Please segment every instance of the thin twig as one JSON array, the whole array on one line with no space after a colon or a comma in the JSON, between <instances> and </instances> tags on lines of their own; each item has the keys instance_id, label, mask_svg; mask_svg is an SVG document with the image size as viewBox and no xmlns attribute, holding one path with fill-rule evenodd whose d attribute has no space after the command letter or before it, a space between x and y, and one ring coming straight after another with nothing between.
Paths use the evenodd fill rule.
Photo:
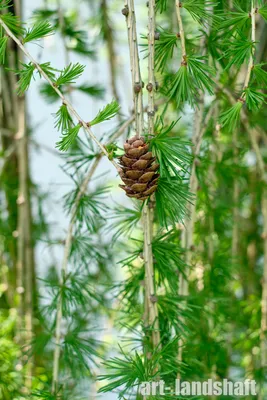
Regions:
<instances>
[{"instance_id":1,"label":"thin twig","mask_svg":"<svg viewBox=\"0 0 267 400\"><path fill-rule=\"evenodd\" d=\"M152 249L153 233L153 211L152 202L149 205L145 205L143 210L144 242L145 279L145 297L146 295L145 303L148 307L149 326L153 327L152 334L152 339L153 347L158 348L160 341L157 300L155 290L154 274L153 255ZM154 136L154 122L155 106L154 102L155 82L154 70L155 58L155 0L149 0L148 5L148 83L147 87L148 93L148 132L150 136Z\"/></svg>"},{"instance_id":2,"label":"thin twig","mask_svg":"<svg viewBox=\"0 0 267 400\"><path fill-rule=\"evenodd\" d=\"M43 77L49 84L58 95L61 99L64 104L66 104L69 110L76 118L80 123L84 129L105 155L109 158L109 155L104 145L100 142L98 140L87 123L83 120L75 109L72 104L62 93L43 70L39 64L31 55L25 47L21 42L11 31L0 17L0 24L4 29L9 37L13 40L27 57L34 65L35 67ZM113 159L109 161L114 165L114 166L119 173L120 169L119 165L113 160Z\"/></svg>"},{"instance_id":3,"label":"thin twig","mask_svg":"<svg viewBox=\"0 0 267 400\"><path fill-rule=\"evenodd\" d=\"M130 62L132 77L133 97L134 103L135 117L135 121L136 135L139 136L143 133L143 127L144 123L143 118L143 100L142 85L143 87L141 76L139 58L138 46L137 37L136 22L134 0L127 0L124 8L125 12L127 26L128 40L130 55Z\"/></svg>"},{"instance_id":4,"label":"thin twig","mask_svg":"<svg viewBox=\"0 0 267 400\"><path fill-rule=\"evenodd\" d=\"M182 18L181 15L181 11L182 5L181 1L177 0L176 1L176 11L179 29L179 33L181 42L182 58L182 63L186 63L187 54L186 51L185 36Z\"/></svg>"},{"instance_id":5,"label":"thin twig","mask_svg":"<svg viewBox=\"0 0 267 400\"><path fill-rule=\"evenodd\" d=\"M251 39L253 43L254 44L256 40L256 17L255 19L256 14L255 1L251 0L251 10L250 14L251 20ZM248 87L253 67L254 63L254 57L255 49L253 45L249 61L247 72L245 78L243 87L243 91ZM245 101L246 96L245 92L243 92L242 96L242 97Z\"/></svg>"}]
</instances>

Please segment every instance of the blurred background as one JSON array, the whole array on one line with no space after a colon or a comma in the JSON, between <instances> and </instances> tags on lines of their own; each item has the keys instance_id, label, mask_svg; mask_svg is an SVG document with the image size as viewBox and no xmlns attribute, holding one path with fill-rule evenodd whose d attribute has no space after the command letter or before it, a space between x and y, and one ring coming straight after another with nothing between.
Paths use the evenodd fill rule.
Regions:
<instances>
[{"instance_id":1,"label":"blurred background","mask_svg":"<svg viewBox=\"0 0 267 400\"><path fill-rule=\"evenodd\" d=\"M203 36L207 48L208 60L215 70L215 80L219 82L213 93L205 93L196 104L178 106L175 100L171 102L165 116L167 123L180 119L172 132L183 139L191 140L199 126L203 129L203 137L196 163L196 188L192 235L192 242L186 250L190 253L188 307L182 320L169 329L172 335L178 329L186 336L183 362L190 367L182 369L182 377L187 379L228 378L234 380L249 378L266 385L266 329L267 317L262 310L267 283L264 279L267 259L266 240L267 236L266 183L263 178L266 168L267 150L266 121L267 113L265 101L260 110L249 114L247 107L238 128L226 129L219 123L219 116L231 106L231 96L238 97L247 69L247 64L227 72L223 71L222 50L217 45L216 29L210 32L185 12L183 16L188 47L192 53L203 51ZM10 70L20 68L20 54L13 45L9 45L5 68L1 68L0 215L0 364L0 400L19 400L31 398L55 399L44 394L51 385L55 344L55 319L60 290L60 277L75 195L96 157L97 150L83 131L78 143L65 155L56 148L60 135L55 126L55 117L61 103L44 81L36 75L25 95L25 103L16 99L17 82ZM103 383L94 378L105 371L100 362L120 353L118 344L128 346L126 338L138 342L140 330L138 324L142 318L139 291L143 281L138 275L134 284L131 280L143 261L135 259L128 270L127 259L142 236L142 231L135 222L140 211L118 186L120 182L118 175L107 159L103 156L88 186L88 195L78 216L79 234L74 233L68 266L72 287L68 288L62 331L69 341L64 342L60 364L60 378L66 399L118 399L118 393L96 394ZM94 134L104 143L125 125L118 140L115 153L121 154L124 140L135 132L130 122L133 113L131 73L126 24L122 14L123 2L115 0L40 1L24 0L11 2L13 11L29 24L47 19L55 27L56 33L25 46L39 63L50 62L52 67L61 70L69 63L85 65L84 74L63 91L85 121L91 121L106 104L116 99L121 107L120 113L112 119L93 127ZM147 31L147 9L143 0L135 0L142 79L147 83L147 63L144 36ZM157 28L176 33L178 28L173 4L157 17ZM266 62L267 46L266 22L257 20L258 63ZM160 88L157 94L159 114L165 111L167 81L163 73L157 71L156 75ZM177 45L166 69L171 78L180 64L181 48ZM176 225L178 233L174 243L184 258L182 238L188 222ZM18 140L20 107L26 106L23 141ZM177 303L171 303L167 317L176 322ZM29 376L35 395L29 398ZM218 8L226 7L226 1L218 1ZM147 94L144 90L144 106L147 106ZM182 272L175 266L175 278ZM249 2L241 0L242 6L247 7ZM34 374L30 363L34 358ZM122 297L129 290L130 296Z\"/></svg>"}]
</instances>

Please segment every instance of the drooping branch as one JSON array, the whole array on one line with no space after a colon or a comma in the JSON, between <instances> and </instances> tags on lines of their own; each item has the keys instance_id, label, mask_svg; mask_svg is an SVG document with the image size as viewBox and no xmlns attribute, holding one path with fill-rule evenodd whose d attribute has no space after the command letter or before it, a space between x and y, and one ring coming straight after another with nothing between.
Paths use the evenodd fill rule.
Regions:
<instances>
[{"instance_id":1,"label":"drooping branch","mask_svg":"<svg viewBox=\"0 0 267 400\"><path fill-rule=\"evenodd\" d=\"M61 285L63 284L67 273L68 262L72 244L73 238L73 231L76 217L80 201L82 197L85 193L87 191L88 185L98 166L103 156L103 153L99 153L85 177L81 184L81 185L76 197L72 208L70 222L67 231L67 235L65 241L64 252L61 270L61 274L60 279ZM63 318L62 311L62 296L60 295L58 301L56 319L55 342L55 347L53 361L53 368L52 391L53 393L57 393L58 386L59 382L59 368L60 354L62 322ZM123 124L121 126L110 139L107 144L112 143L119 137L122 135L127 128L134 120L134 115Z\"/></svg>"},{"instance_id":2,"label":"drooping branch","mask_svg":"<svg viewBox=\"0 0 267 400\"><path fill-rule=\"evenodd\" d=\"M145 272L145 291L146 299L145 301L148 307L149 326L153 327L152 334L152 341L154 348L158 348L160 341L157 300L155 294L154 269L152 246L153 236L153 210L152 203L144 206L143 216L144 228L144 250ZM155 84L154 68L155 62L155 0L149 0L148 5L148 82L147 86L148 96L148 132L150 136L154 136L154 128L155 100L154 102Z\"/></svg>"},{"instance_id":3,"label":"drooping branch","mask_svg":"<svg viewBox=\"0 0 267 400\"><path fill-rule=\"evenodd\" d=\"M255 0L251 0L251 10L250 14L251 22L251 40L253 44L249 61L247 71L244 82L243 89L243 90L247 89L248 86L250 81L252 71L254 63L254 59L255 49L254 44L256 40L256 14L257 10L255 6ZM244 91L241 98L245 100L246 95Z\"/></svg>"},{"instance_id":4,"label":"drooping branch","mask_svg":"<svg viewBox=\"0 0 267 400\"><path fill-rule=\"evenodd\" d=\"M141 76L140 67L137 36L136 21L135 11L134 0L127 0L124 8L122 11L126 18L127 27L128 41L130 56L130 63L132 79L133 100L134 104L135 121L136 135L139 136L143 133L143 127L144 123L143 118L143 93L142 89L143 85Z\"/></svg>"},{"instance_id":5,"label":"drooping branch","mask_svg":"<svg viewBox=\"0 0 267 400\"><path fill-rule=\"evenodd\" d=\"M262 200L261 207L263 218L263 233L262 231L263 247L264 258L263 265L262 290L261 309L261 332L260 337L261 359L261 367L266 369L267 363L267 190L265 186L262 191Z\"/></svg>"},{"instance_id":6,"label":"drooping branch","mask_svg":"<svg viewBox=\"0 0 267 400\"><path fill-rule=\"evenodd\" d=\"M21 42L11 31L0 17L0 24L6 32L6 33L18 46L22 51L27 58L31 61L40 74L49 84L58 95L61 99L63 103L67 106L70 112L79 122L84 129L89 135L90 137L107 157L109 159L109 155L104 145L100 142L98 140L92 131L88 123L83 120L78 113L72 104L62 93L58 88L52 81L45 72L36 60L32 56ZM110 161L114 166L119 173L120 167L112 158Z\"/></svg>"},{"instance_id":7,"label":"drooping branch","mask_svg":"<svg viewBox=\"0 0 267 400\"><path fill-rule=\"evenodd\" d=\"M182 64L186 65L186 59L187 57L185 40L185 36L182 18L181 13L182 4L181 1L177 0L176 1L176 11L179 29L179 33L181 42L182 58Z\"/></svg>"}]
</instances>

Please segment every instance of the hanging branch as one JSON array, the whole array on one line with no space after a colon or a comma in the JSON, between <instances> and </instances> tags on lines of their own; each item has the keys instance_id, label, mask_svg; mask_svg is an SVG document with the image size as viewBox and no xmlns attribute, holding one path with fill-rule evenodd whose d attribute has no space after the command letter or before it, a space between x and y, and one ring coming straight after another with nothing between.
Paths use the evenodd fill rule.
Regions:
<instances>
[{"instance_id":1,"label":"hanging branch","mask_svg":"<svg viewBox=\"0 0 267 400\"><path fill-rule=\"evenodd\" d=\"M81 184L80 188L74 201L69 225L67 231L67 235L65 241L64 252L61 270L61 274L60 281L61 285L63 284L67 274L67 269L70 252L73 239L73 231L75 223L77 213L81 198L82 198L88 187L88 185L101 160L103 156L103 153L99 153L96 157L94 162L85 177ZM59 381L59 366L60 356L61 336L62 322L63 318L62 309L62 296L60 293L57 308L56 320L55 339L55 347L53 361L52 393L57 393ZM125 130L134 120L134 116L133 116L127 120L110 139L107 144L113 143L116 139L122 135Z\"/></svg>"},{"instance_id":2,"label":"hanging branch","mask_svg":"<svg viewBox=\"0 0 267 400\"><path fill-rule=\"evenodd\" d=\"M244 109L241 109L241 113L240 114L241 120L249 136L253 150L254 150L258 165L262 182L266 182L265 164L258 144L257 137L257 129L253 127L250 126L248 118ZM221 84L217 82L216 84L221 91L228 97L228 99L232 105L236 105L236 100L233 96L231 92Z\"/></svg>"},{"instance_id":3,"label":"hanging branch","mask_svg":"<svg viewBox=\"0 0 267 400\"><path fill-rule=\"evenodd\" d=\"M261 308L261 332L260 337L261 359L261 367L264 368L267 366L267 190L264 186L262 193L262 198L261 207L263 218L263 230L262 234L263 244L264 259L263 266L262 291Z\"/></svg>"},{"instance_id":4,"label":"hanging branch","mask_svg":"<svg viewBox=\"0 0 267 400\"><path fill-rule=\"evenodd\" d=\"M255 49L254 45L251 50L251 53L246 74L243 87L243 92L241 98L241 99L245 101L246 99L246 94L245 90L248 88L254 64L254 59ZM253 44L255 43L256 39L256 11L257 13L256 5L254 0L251 0L251 10L250 14L251 22L251 40Z\"/></svg>"},{"instance_id":5,"label":"hanging branch","mask_svg":"<svg viewBox=\"0 0 267 400\"><path fill-rule=\"evenodd\" d=\"M153 213L152 202L144 206L143 214L144 232L144 250L145 272L145 292L146 298L145 302L148 306L149 326L153 327L152 334L152 341L154 348L158 348L160 341L157 300L155 294L154 270L152 246L153 234ZM155 0L149 0L148 5L148 82L147 86L148 96L148 132L150 137L154 137L154 122L155 106L154 102L155 80L154 72L155 60Z\"/></svg>"},{"instance_id":6,"label":"hanging branch","mask_svg":"<svg viewBox=\"0 0 267 400\"><path fill-rule=\"evenodd\" d=\"M239 210L238 206L239 202L239 183L238 179L234 178L233 199L233 220L232 241L232 258L235 260L238 254L239 230ZM238 165L238 132L236 128L233 134L234 160L235 166Z\"/></svg>"},{"instance_id":7,"label":"hanging branch","mask_svg":"<svg viewBox=\"0 0 267 400\"><path fill-rule=\"evenodd\" d=\"M133 97L135 114L135 119L136 137L140 136L143 132L143 98L142 89L143 85L141 77L139 58L138 45L137 39L136 20L135 13L134 0L127 0L124 9L121 11L126 18L128 38L129 49L130 55L130 62L132 78Z\"/></svg>"},{"instance_id":8,"label":"hanging branch","mask_svg":"<svg viewBox=\"0 0 267 400\"><path fill-rule=\"evenodd\" d=\"M144 205L143 212L144 242L145 283L145 325L148 321L149 326L153 327L152 338L153 346L157 347L160 341L158 322L158 311L156 301L154 282L153 256L152 251L153 227L153 209L148 205ZM141 80L139 57L137 38L135 10L134 5L134 0L128 0L122 12L126 18L130 56L130 60L134 100L134 107L136 118L136 135L139 136L143 133L144 128L143 121L142 78ZM149 48L148 63L148 83L147 87L148 93L148 106L147 110L148 114L149 136L154 136L154 91L155 87L154 70L154 56L155 26L155 0L150 0L148 4L149 6L149 23L148 44Z\"/></svg>"},{"instance_id":9,"label":"hanging branch","mask_svg":"<svg viewBox=\"0 0 267 400\"><path fill-rule=\"evenodd\" d=\"M185 41L185 36L182 18L181 16L181 12L180 8L182 8L182 4L181 1L177 0L176 1L176 11L179 29L179 33L181 42L182 58L182 62L181 65L187 65L187 57Z\"/></svg>"},{"instance_id":10,"label":"hanging branch","mask_svg":"<svg viewBox=\"0 0 267 400\"><path fill-rule=\"evenodd\" d=\"M0 24L6 32L9 37L13 40L27 57L33 64L40 74L49 84L62 100L63 104L67 106L71 114L75 116L75 118L79 121L79 125L84 128L84 129L105 155L109 158L109 154L104 145L100 142L98 140L92 131L89 124L83 120L75 109L72 104L62 93L58 88L52 81L40 65L31 55L25 47L21 42L11 31L0 17ZM116 162L112 158L110 161L119 173L120 168Z\"/></svg>"},{"instance_id":11,"label":"hanging branch","mask_svg":"<svg viewBox=\"0 0 267 400\"><path fill-rule=\"evenodd\" d=\"M24 290L25 314L25 327L24 327L20 316L19 329L25 329L25 334L24 339L26 343L24 351L27 358L25 378L25 385L29 393L32 387L33 367L33 361L30 353L33 336L33 281L34 261L31 225L32 223L29 184L28 155L28 145L26 127L26 104L24 95L18 98L17 133L15 137L17 144L19 179L19 191L17 200L18 210L18 278L19 298L19 302L22 303L23 299L21 295ZM20 2L15 1L15 5L16 15L21 16L21 6ZM18 45L18 57L23 63L23 53ZM23 308L23 304L20 304L19 309Z\"/></svg>"}]
</instances>

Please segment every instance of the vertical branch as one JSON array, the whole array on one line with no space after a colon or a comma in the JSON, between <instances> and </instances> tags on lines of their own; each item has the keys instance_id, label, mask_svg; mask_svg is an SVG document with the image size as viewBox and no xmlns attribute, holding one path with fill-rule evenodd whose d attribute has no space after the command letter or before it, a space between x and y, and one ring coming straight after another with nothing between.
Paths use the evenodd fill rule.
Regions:
<instances>
[{"instance_id":1,"label":"vertical branch","mask_svg":"<svg viewBox=\"0 0 267 400\"><path fill-rule=\"evenodd\" d=\"M159 346L160 338L158 324L158 311L156 301L154 281L153 252L152 254L153 226L153 208L144 204L143 215L144 239L145 286L145 316L148 320L149 326L153 327L152 336L152 342L154 347ZM134 107L136 126L136 132L137 136L143 133L144 126L143 117L142 79L141 78L139 58L137 38L136 22L134 0L128 0L122 12L126 17L128 36L133 91L134 101ZM148 3L149 8L148 35L148 83L147 87L148 93L148 115L149 135L154 135L154 91L155 87L154 70L154 52L155 30L155 0L150 0Z\"/></svg>"},{"instance_id":2,"label":"vertical branch","mask_svg":"<svg viewBox=\"0 0 267 400\"><path fill-rule=\"evenodd\" d=\"M158 348L160 341L160 337L158 317L158 311L157 302L155 294L154 269L153 260L152 244L153 236L153 208L152 203L144 206L143 216L144 228L144 247L145 269L145 289L146 303L148 306L149 326L153 327L152 334L152 338L153 348ZM149 136L154 136L154 116L155 112L154 105L155 78L154 74L155 54L155 0L149 0L148 5L148 82L147 86L148 96L148 130Z\"/></svg>"},{"instance_id":3,"label":"vertical branch","mask_svg":"<svg viewBox=\"0 0 267 400\"><path fill-rule=\"evenodd\" d=\"M182 58L182 65L186 65L186 57L187 57L185 41L185 36L182 18L181 16L181 12L182 4L179 0L176 0L176 4L175 2L176 7L176 11L179 29L180 38L181 42Z\"/></svg>"},{"instance_id":4,"label":"vertical branch","mask_svg":"<svg viewBox=\"0 0 267 400\"><path fill-rule=\"evenodd\" d=\"M25 351L29 353L33 337L33 295L34 259L32 231L31 223L32 224L30 193L29 187L28 146L28 141L26 129L26 109L25 96L18 97L18 117L16 138L18 146L19 187L19 193L17 202L19 210L18 213L18 245L19 253L18 266L19 270L18 272L19 286L23 281L22 273L24 275L25 283L25 338L26 344ZM33 361L30 356L27 360L25 384L29 392L31 392L33 371ZM21 8L21 1L17 0L14 3L16 15L20 17L22 13ZM23 62L23 52L18 47L18 59Z\"/></svg>"},{"instance_id":5,"label":"vertical branch","mask_svg":"<svg viewBox=\"0 0 267 400\"><path fill-rule=\"evenodd\" d=\"M254 44L255 43L256 39L256 2L255 0L251 0L251 10L250 14L251 20L251 40ZM244 90L248 87L253 67L254 63L254 59L255 49L253 46L250 57L247 71L244 82L243 89ZM245 101L245 93L243 93L242 97Z\"/></svg>"},{"instance_id":6,"label":"vertical branch","mask_svg":"<svg viewBox=\"0 0 267 400\"><path fill-rule=\"evenodd\" d=\"M239 223L238 225L239 217L238 201L239 199L239 184L237 179L235 177L234 181L233 196L233 201L234 205L233 210L233 220L232 241L232 257L234 260L237 256L238 252L238 241ZM233 135L234 157L234 162L236 166L238 162L238 142L237 138L238 132L236 128Z\"/></svg>"},{"instance_id":7,"label":"vertical branch","mask_svg":"<svg viewBox=\"0 0 267 400\"><path fill-rule=\"evenodd\" d=\"M99 157L97 157L82 184L75 200L71 214L70 223L68 227L66 240L65 243L63 259L62 263L60 280L61 286L64 284L67 274L68 261L71 249L75 220L80 200L87 188L88 184L98 165L99 161ZM60 293L57 308L56 318L55 341L55 347L53 359L53 366L52 389L52 393L56 394L58 390L59 378L59 365L61 345L62 323L63 316L62 311L62 293Z\"/></svg>"},{"instance_id":8,"label":"vertical branch","mask_svg":"<svg viewBox=\"0 0 267 400\"><path fill-rule=\"evenodd\" d=\"M261 209L262 207L263 221L263 231L262 236L263 240L264 258L263 270L262 287L261 319L261 334L260 338L261 358L261 367L264 368L267 366L267 190L264 186L262 197L262 204Z\"/></svg>"},{"instance_id":9,"label":"vertical branch","mask_svg":"<svg viewBox=\"0 0 267 400\"><path fill-rule=\"evenodd\" d=\"M194 135L192 139L194 147L194 158L191 171L189 185L189 192L196 195L197 191L198 181L196 172L196 168L202 140L206 129L209 122L214 112L215 104L211 105L208 112L203 122L202 120L202 116L204 109L204 105L202 102L200 107L197 111L195 115L194 126ZM194 228L196 216L196 203L195 201L189 204L189 217L185 219L184 225L184 229L182 232L182 239L181 237L182 247L186 250L185 257L185 263L188 267L191 264ZM179 279L179 295L184 297L188 296L188 272L186 269L184 277L181 273ZM178 359L180 363L182 361L183 345L183 340L180 338L178 346ZM177 378L180 378L179 373Z\"/></svg>"},{"instance_id":10,"label":"vertical branch","mask_svg":"<svg viewBox=\"0 0 267 400\"><path fill-rule=\"evenodd\" d=\"M137 39L136 20L135 13L134 0L127 0L125 7L122 12L126 17L128 37L128 41L130 54L130 61L132 77L133 96L134 102L135 121L136 135L139 136L143 133L143 104L142 85L143 87L141 76L139 59L138 44Z\"/></svg>"}]
</instances>

